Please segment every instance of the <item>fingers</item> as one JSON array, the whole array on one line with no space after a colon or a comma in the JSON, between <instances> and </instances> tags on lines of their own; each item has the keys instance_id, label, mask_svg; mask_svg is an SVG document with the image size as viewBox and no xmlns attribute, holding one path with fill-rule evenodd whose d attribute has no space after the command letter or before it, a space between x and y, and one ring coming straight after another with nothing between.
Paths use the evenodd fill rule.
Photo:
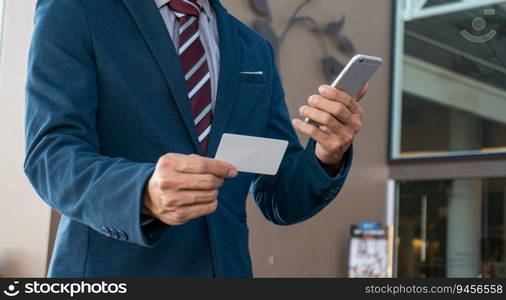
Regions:
<instances>
[{"instance_id":1,"label":"fingers","mask_svg":"<svg viewBox=\"0 0 506 300\"><path fill-rule=\"evenodd\" d=\"M345 145L352 142L354 136L346 127L342 127L337 133L328 133L317 127L311 124L296 119L292 122L296 130L311 137L312 138L327 151L330 153L336 153L341 152Z\"/></svg>"},{"instance_id":2,"label":"fingers","mask_svg":"<svg viewBox=\"0 0 506 300\"><path fill-rule=\"evenodd\" d=\"M352 107L351 106L355 100L353 97L342 91L336 88L327 85L323 85L319 87L319 92L321 96L327 99L341 102L343 104L348 107Z\"/></svg>"},{"instance_id":3,"label":"fingers","mask_svg":"<svg viewBox=\"0 0 506 300\"><path fill-rule=\"evenodd\" d=\"M357 100L361 98L366 94L368 87L367 85L361 90L357 98L352 97L346 93L330 86L324 85L319 88L320 95L311 96L308 100L309 106L302 106L299 111L301 116L314 121L318 123L318 126L298 120L293 120L293 125L297 131L314 139L317 143L315 150L317 157L323 162L330 165L338 164L360 130L362 126L362 118L365 112Z\"/></svg>"},{"instance_id":4,"label":"fingers","mask_svg":"<svg viewBox=\"0 0 506 300\"><path fill-rule=\"evenodd\" d=\"M367 94L369 87L369 83L367 83L362 89L359 93L357 97L357 101L359 101Z\"/></svg>"},{"instance_id":5,"label":"fingers","mask_svg":"<svg viewBox=\"0 0 506 300\"><path fill-rule=\"evenodd\" d=\"M209 174L191 174L181 173L177 175L179 176L174 176L169 173L162 184L162 188L168 189L181 190L198 190L202 191L218 189L224 184L224 179L215 175Z\"/></svg>"},{"instance_id":6,"label":"fingers","mask_svg":"<svg viewBox=\"0 0 506 300\"><path fill-rule=\"evenodd\" d=\"M319 143L323 143L330 138L330 135L319 128L313 124L307 123L297 119L293 119L293 125L297 131L298 131L310 137Z\"/></svg>"},{"instance_id":7,"label":"fingers","mask_svg":"<svg viewBox=\"0 0 506 300\"><path fill-rule=\"evenodd\" d=\"M186 223L191 220L201 217L209 215L213 213L217 210L218 205L218 201L216 200L209 203L201 205L188 206L179 208L178 210L164 216L164 222L169 224L176 225L182 225Z\"/></svg>"},{"instance_id":8,"label":"fingers","mask_svg":"<svg viewBox=\"0 0 506 300\"><path fill-rule=\"evenodd\" d=\"M180 212L185 216L186 215L189 219L193 219L209 215L213 213L217 210L218 205L218 201L214 201L205 205L201 205L197 206L182 208Z\"/></svg>"},{"instance_id":9,"label":"fingers","mask_svg":"<svg viewBox=\"0 0 506 300\"><path fill-rule=\"evenodd\" d=\"M168 161L167 164L172 164L176 171L189 174L212 174L219 177L224 178L232 178L237 176L237 169L230 164L216 160L195 155L168 154L164 157Z\"/></svg>"},{"instance_id":10,"label":"fingers","mask_svg":"<svg viewBox=\"0 0 506 300\"><path fill-rule=\"evenodd\" d=\"M338 120L335 116L323 110L308 106L303 106L299 109L299 113L303 118L308 118L314 121L318 124L324 126L331 131L334 131L343 126L341 122L345 123L346 118L342 117ZM326 131L320 127L321 130Z\"/></svg>"},{"instance_id":11,"label":"fingers","mask_svg":"<svg viewBox=\"0 0 506 300\"><path fill-rule=\"evenodd\" d=\"M207 191L183 191L176 193L171 193L161 194L160 197L161 205L168 211L177 210L183 207L199 205L207 204L212 202L216 200L218 196L218 190L211 190Z\"/></svg>"},{"instance_id":12,"label":"fingers","mask_svg":"<svg viewBox=\"0 0 506 300\"><path fill-rule=\"evenodd\" d=\"M201 174L191 174L193 175L182 174L180 179L188 183L187 184L185 189L194 190L211 190L220 188L224 183L224 178L215 175L209 174L199 175Z\"/></svg>"},{"instance_id":13,"label":"fingers","mask_svg":"<svg viewBox=\"0 0 506 300\"><path fill-rule=\"evenodd\" d=\"M326 99L320 96L314 95L309 98L308 102L313 108L328 114L339 121L344 124L348 123L348 119L351 117L352 113L348 107L343 104L339 102ZM312 117L308 117L316 122L320 122ZM305 112L301 109L300 113L302 116ZM313 110L307 110L307 114L313 112ZM327 123L319 123L321 124L328 125Z\"/></svg>"},{"instance_id":14,"label":"fingers","mask_svg":"<svg viewBox=\"0 0 506 300\"><path fill-rule=\"evenodd\" d=\"M201 157L196 155L167 154L158 160L156 168L147 185L143 202L143 214L154 217L168 225L181 225L191 220L202 216L211 214L217 209L219 188L224 184L225 178L231 178L237 176L237 169L233 166L227 163L208 158Z\"/></svg>"},{"instance_id":15,"label":"fingers","mask_svg":"<svg viewBox=\"0 0 506 300\"><path fill-rule=\"evenodd\" d=\"M319 88L320 96L316 96L329 101L334 102L338 102L342 104L347 107L349 111L355 114L362 116L365 112L361 105L357 102L364 97L368 89L368 83L360 92L356 99L346 93L335 88L327 85L323 85ZM315 96L311 96L309 100L310 100Z\"/></svg>"}]
</instances>

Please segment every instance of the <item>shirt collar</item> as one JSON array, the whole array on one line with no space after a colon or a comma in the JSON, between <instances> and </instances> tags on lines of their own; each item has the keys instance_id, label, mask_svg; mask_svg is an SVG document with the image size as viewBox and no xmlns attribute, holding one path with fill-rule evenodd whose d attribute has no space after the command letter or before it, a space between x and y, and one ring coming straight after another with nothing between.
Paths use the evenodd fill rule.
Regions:
<instances>
[{"instance_id":1,"label":"shirt collar","mask_svg":"<svg viewBox=\"0 0 506 300\"><path fill-rule=\"evenodd\" d=\"M212 16L212 12L209 0L197 0L203 7L203 9L204 13L208 16ZM159 9L168 4L171 0L154 0L156 4Z\"/></svg>"}]
</instances>

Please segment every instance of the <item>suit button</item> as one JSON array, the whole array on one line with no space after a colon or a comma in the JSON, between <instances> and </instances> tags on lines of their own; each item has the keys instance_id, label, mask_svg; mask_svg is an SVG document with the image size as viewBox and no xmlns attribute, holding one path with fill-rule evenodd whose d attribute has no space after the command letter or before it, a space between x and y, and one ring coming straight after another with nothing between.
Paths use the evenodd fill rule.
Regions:
<instances>
[{"instance_id":1,"label":"suit button","mask_svg":"<svg viewBox=\"0 0 506 300\"><path fill-rule=\"evenodd\" d=\"M103 226L102 229L103 233L108 237L112 236L111 235L111 233L108 227Z\"/></svg>"},{"instance_id":2,"label":"suit button","mask_svg":"<svg viewBox=\"0 0 506 300\"><path fill-rule=\"evenodd\" d=\"M119 238L118 233L115 229L111 228L110 229L110 236L115 239L118 239Z\"/></svg>"},{"instance_id":3,"label":"suit button","mask_svg":"<svg viewBox=\"0 0 506 300\"><path fill-rule=\"evenodd\" d=\"M128 240L128 238L127 234L123 231L119 230L118 233L120 241L121 240Z\"/></svg>"}]
</instances>

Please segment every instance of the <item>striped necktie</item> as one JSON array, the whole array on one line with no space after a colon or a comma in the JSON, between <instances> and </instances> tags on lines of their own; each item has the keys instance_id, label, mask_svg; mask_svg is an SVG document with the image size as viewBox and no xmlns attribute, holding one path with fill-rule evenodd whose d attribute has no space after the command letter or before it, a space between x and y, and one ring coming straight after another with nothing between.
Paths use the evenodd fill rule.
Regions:
<instances>
[{"instance_id":1,"label":"striped necktie","mask_svg":"<svg viewBox=\"0 0 506 300\"><path fill-rule=\"evenodd\" d=\"M185 77L188 95L197 135L203 154L206 154L210 135L212 120L212 101L211 76L207 60L206 52L199 35L199 17L203 6L195 0L171 0L168 5L175 14L180 24L179 37L179 56Z\"/></svg>"}]
</instances>

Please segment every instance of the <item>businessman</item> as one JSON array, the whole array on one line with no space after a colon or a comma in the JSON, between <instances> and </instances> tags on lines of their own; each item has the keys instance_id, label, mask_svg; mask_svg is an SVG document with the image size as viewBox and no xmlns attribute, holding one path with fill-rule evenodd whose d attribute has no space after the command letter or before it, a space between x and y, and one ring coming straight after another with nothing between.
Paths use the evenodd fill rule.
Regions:
<instances>
[{"instance_id":1,"label":"businessman","mask_svg":"<svg viewBox=\"0 0 506 300\"><path fill-rule=\"evenodd\" d=\"M318 213L334 199L341 189L351 166L351 143L360 129L364 111L357 99L328 86L323 86L300 110L301 117L309 117L323 126L317 127L298 120L290 121L279 76L275 67L273 50L266 41L228 13L217 0L38 0L35 27L29 59L27 91L25 172L42 199L62 215L48 275L52 277L251 277L252 273L249 251L245 201L250 190L264 217L275 224L288 225L304 221ZM223 133L265 137L290 141L287 152L276 177L238 173L234 166L213 159ZM294 128L312 138L305 150L299 143ZM365 87L358 98L367 92Z\"/></svg>"}]
</instances>

